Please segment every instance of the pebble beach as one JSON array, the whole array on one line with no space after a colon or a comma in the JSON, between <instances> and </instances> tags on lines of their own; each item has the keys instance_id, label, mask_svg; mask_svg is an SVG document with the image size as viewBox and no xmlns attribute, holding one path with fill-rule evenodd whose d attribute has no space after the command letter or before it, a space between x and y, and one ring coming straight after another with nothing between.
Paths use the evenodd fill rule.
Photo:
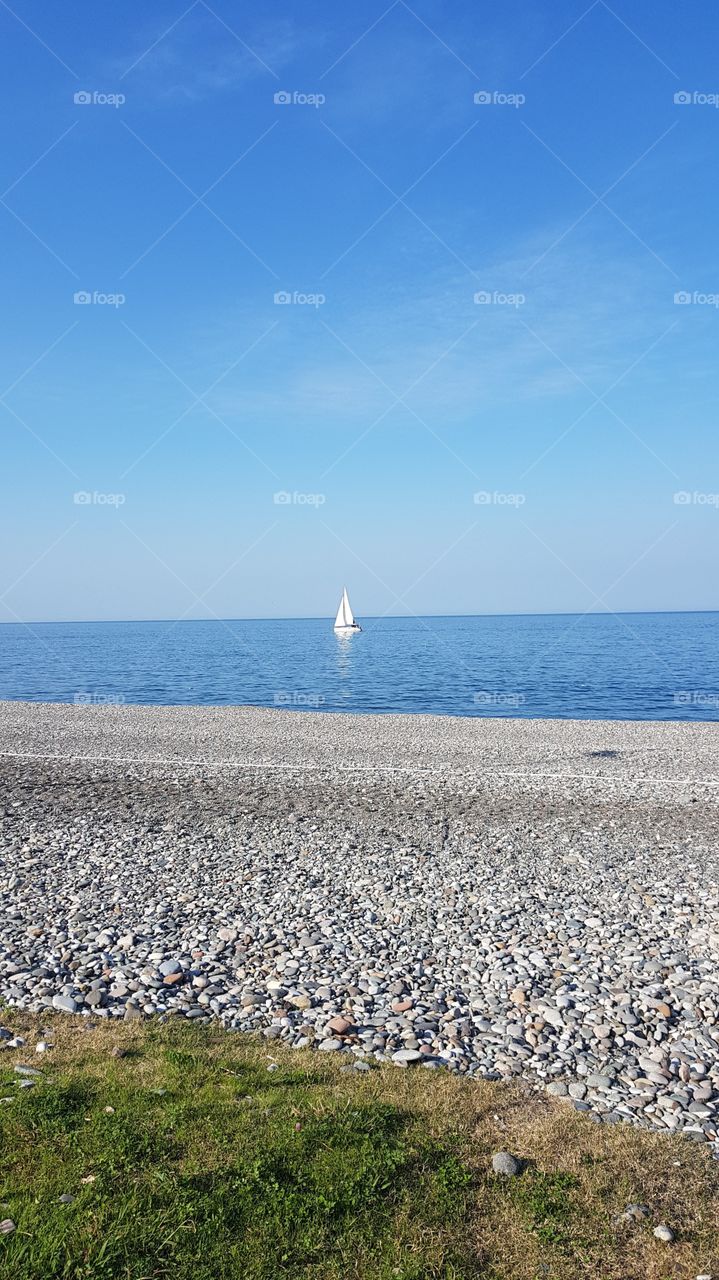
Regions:
<instances>
[{"instance_id":1,"label":"pebble beach","mask_svg":"<svg viewBox=\"0 0 719 1280\"><path fill-rule=\"evenodd\" d=\"M719 1110L719 725L698 723L463 719L421 716L355 716L239 708L94 706L0 702L0 998L9 1006L39 1012L52 1009L96 1019L170 1017L210 1020L265 1036L270 1063L274 1040L345 1056L347 1071L366 1071L376 1059L409 1069L446 1070L493 1079L518 1076L604 1123L628 1121L716 1145Z\"/></svg>"}]
</instances>

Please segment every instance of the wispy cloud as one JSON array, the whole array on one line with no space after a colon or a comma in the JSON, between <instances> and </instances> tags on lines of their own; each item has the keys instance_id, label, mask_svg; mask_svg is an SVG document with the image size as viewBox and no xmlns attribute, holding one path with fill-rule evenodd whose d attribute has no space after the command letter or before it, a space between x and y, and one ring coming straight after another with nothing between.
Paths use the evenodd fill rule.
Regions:
<instances>
[{"instance_id":1,"label":"wispy cloud","mask_svg":"<svg viewBox=\"0 0 719 1280\"><path fill-rule=\"evenodd\" d=\"M235 26L239 38L235 39L207 7L199 3L167 34L158 39L159 32L149 23L135 33L132 46L113 62L112 72L142 87L143 92L157 100L173 104L200 101L217 95L235 92L259 80L267 80L268 87L304 44L304 40L295 23L284 18L269 23L263 20Z\"/></svg>"},{"instance_id":2,"label":"wispy cloud","mask_svg":"<svg viewBox=\"0 0 719 1280\"><path fill-rule=\"evenodd\" d=\"M338 288L316 312L298 307L272 308L280 324L259 353L257 365L222 383L220 412L243 417L294 415L330 425L380 412L412 385L407 404L439 424L463 421L477 411L507 404L542 402L588 396L587 385L600 394L675 317L670 294L660 292L650 269L617 249L598 254L596 233L561 247L524 281L522 277L540 245L551 235L551 229L519 245L515 255L476 265L479 282L446 265L401 289L376 275L348 295ZM205 357L216 356L230 326L236 334L238 321L225 316L204 335ZM481 288L493 301L475 304L474 294Z\"/></svg>"}]
</instances>

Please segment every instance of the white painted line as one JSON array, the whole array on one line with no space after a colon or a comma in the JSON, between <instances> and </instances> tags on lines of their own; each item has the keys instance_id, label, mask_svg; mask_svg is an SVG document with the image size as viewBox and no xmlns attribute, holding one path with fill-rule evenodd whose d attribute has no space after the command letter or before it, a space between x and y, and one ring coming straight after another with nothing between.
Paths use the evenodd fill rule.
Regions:
<instances>
[{"instance_id":1,"label":"white painted line","mask_svg":"<svg viewBox=\"0 0 719 1280\"><path fill-rule=\"evenodd\" d=\"M0 759L7 759L118 764L134 766L153 765L176 767L225 768L241 770L301 772L356 772L402 774L424 774L445 777L465 777L471 773L487 779L505 779L557 781L569 780L596 783L675 786L719 786L719 778L677 778L630 774L609 775L573 773L548 773L486 769L480 764L461 767L446 766L347 764L331 762L315 764L298 764L228 760L183 758L104 756L90 756L73 753L53 754L0 752Z\"/></svg>"}]
</instances>

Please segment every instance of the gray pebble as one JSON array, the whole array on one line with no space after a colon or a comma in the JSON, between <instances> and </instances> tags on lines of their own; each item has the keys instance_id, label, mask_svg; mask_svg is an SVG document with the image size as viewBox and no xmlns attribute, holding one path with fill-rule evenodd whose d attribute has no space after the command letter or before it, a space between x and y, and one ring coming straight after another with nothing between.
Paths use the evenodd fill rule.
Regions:
<instances>
[{"instance_id":1,"label":"gray pebble","mask_svg":"<svg viewBox=\"0 0 719 1280\"><path fill-rule=\"evenodd\" d=\"M656 1238L664 1242L669 1243L673 1242L675 1238L675 1235L671 1228L664 1224L660 1224L654 1229L653 1234Z\"/></svg>"},{"instance_id":2,"label":"gray pebble","mask_svg":"<svg viewBox=\"0 0 719 1280\"><path fill-rule=\"evenodd\" d=\"M519 1161L508 1152L502 1151L493 1155L492 1160L492 1168L494 1173L510 1177L519 1174L521 1166Z\"/></svg>"},{"instance_id":3,"label":"gray pebble","mask_svg":"<svg viewBox=\"0 0 719 1280\"><path fill-rule=\"evenodd\" d=\"M55 1009L70 1013L76 1012L77 1008L77 1003L74 998L61 994L55 994L52 999L52 1004Z\"/></svg>"}]
</instances>

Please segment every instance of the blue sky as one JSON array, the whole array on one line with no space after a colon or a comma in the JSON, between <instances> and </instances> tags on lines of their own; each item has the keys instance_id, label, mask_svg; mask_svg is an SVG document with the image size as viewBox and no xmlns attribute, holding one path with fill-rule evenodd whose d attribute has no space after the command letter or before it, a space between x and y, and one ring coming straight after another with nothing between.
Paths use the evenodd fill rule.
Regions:
<instances>
[{"instance_id":1,"label":"blue sky","mask_svg":"<svg viewBox=\"0 0 719 1280\"><path fill-rule=\"evenodd\" d=\"M113 5L103 0L63 7L18 0L0 6L5 109L0 117L4 256L0 391L3 620L330 615L345 581L358 614L715 608L719 485L716 432L719 271L717 240L717 15L711 5L560 0L527 3L326 3Z\"/></svg>"}]
</instances>

